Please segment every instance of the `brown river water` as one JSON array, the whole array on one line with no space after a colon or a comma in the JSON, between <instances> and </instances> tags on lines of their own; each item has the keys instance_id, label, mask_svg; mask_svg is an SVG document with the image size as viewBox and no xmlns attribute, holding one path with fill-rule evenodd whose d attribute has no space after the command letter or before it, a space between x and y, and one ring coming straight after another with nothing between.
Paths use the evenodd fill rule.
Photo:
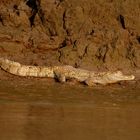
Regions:
<instances>
[{"instance_id":1,"label":"brown river water","mask_svg":"<svg viewBox=\"0 0 140 140\"><path fill-rule=\"evenodd\" d=\"M131 86L131 84L121 85L110 85L105 87L101 86L92 87L88 87L84 85L76 84L62 84L52 81L36 79L31 79L15 81L9 80L1 80L0 83L0 140L140 140L140 95L139 86Z\"/></svg>"}]
</instances>

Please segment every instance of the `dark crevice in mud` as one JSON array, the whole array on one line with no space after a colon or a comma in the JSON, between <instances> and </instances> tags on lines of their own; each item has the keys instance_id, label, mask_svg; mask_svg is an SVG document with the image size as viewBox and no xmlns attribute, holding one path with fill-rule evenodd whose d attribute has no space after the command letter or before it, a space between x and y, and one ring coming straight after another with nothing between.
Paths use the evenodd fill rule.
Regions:
<instances>
[{"instance_id":1,"label":"dark crevice in mud","mask_svg":"<svg viewBox=\"0 0 140 140\"><path fill-rule=\"evenodd\" d=\"M60 49L66 47L67 46L66 39L63 39L65 40L61 43L59 47Z\"/></svg>"},{"instance_id":2,"label":"dark crevice in mud","mask_svg":"<svg viewBox=\"0 0 140 140\"><path fill-rule=\"evenodd\" d=\"M67 35L67 36L71 36L71 32L66 26L66 9L63 14L63 28L65 31Z\"/></svg>"},{"instance_id":3,"label":"dark crevice in mud","mask_svg":"<svg viewBox=\"0 0 140 140\"><path fill-rule=\"evenodd\" d=\"M125 23L125 19L123 15L119 15L119 20L123 29L126 29Z\"/></svg>"},{"instance_id":4,"label":"dark crevice in mud","mask_svg":"<svg viewBox=\"0 0 140 140\"><path fill-rule=\"evenodd\" d=\"M73 48L77 48L76 42L78 41L76 39L73 43Z\"/></svg>"},{"instance_id":5,"label":"dark crevice in mud","mask_svg":"<svg viewBox=\"0 0 140 140\"><path fill-rule=\"evenodd\" d=\"M63 14L63 28L66 32L68 36L68 32L66 28L66 22L65 24L66 20L65 22L66 18L65 20L66 16L66 9Z\"/></svg>"},{"instance_id":6,"label":"dark crevice in mud","mask_svg":"<svg viewBox=\"0 0 140 140\"><path fill-rule=\"evenodd\" d=\"M61 62L61 59L62 53L59 49L58 52L59 54L58 61Z\"/></svg>"},{"instance_id":7,"label":"dark crevice in mud","mask_svg":"<svg viewBox=\"0 0 140 140\"><path fill-rule=\"evenodd\" d=\"M16 11L16 13L19 17L20 16L20 12L18 11Z\"/></svg>"},{"instance_id":8,"label":"dark crevice in mud","mask_svg":"<svg viewBox=\"0 0 140 140\"><path fill-rule=\"evenodd\" d=\"M37 10L38 9L37 6L37 0L28 0L26 1L26 5L27 5L31 8L33 9L31 10Z\"/></svg>"},{"instance_id":9,"label":"dark crevice in mud","mask_svg":"<svg viewBox=\"0 0 140 140\"><path fill-rule=\"evenodd\" d=\"M40 1L38 0L29 0L25 3L31 8L32 8L32 14L30 18L29 18L31 26L35 25L34 24L34 20L37 13L38 14L41 21L44 26L45 17L44 19L44 13L40 6Z\"/></svg>"},{"instance_id":10,"label":"dark crevice in mud","mask_svg":"<svg viewBox=\"0 0 140 140\"><path fill-rule=\"evenodd\" d=\"M97 50L97 51L95 55L97 59L98 59L104 62L105 64L106 55L108 51L108 47L109 46L105 45L101 47Z\"/></svg>"},{"instance_id":11,"label":"dark crevice in mud","mask_svg":"<svg viewBox=\"0 0 140 140\"><path fill-rule=\"evenodd\" d=\"M79 68L80 67L80 63L79 65L76 61L74 65L75 68Z\"/></svg>"},{"instance_id":12,"label":"dark crevice in mud","mask_svg":"<svg viewBox=\"0 0 140 140\"><path fill-rule=\"evenodd\" d=\"M34 27L34 20L36 15L38 11L37 0L27 0L26 2L26 6L27 4L31 9L32 7L32 14L29 19L30 21L31 28L33 25Z\"/></svg>"},{"instance_id":13,"label":"dark crevice in mud","mask_svg":"<svg viewBox=\"0 0 140 140\"><path fill-rule=\"evenodd\" d=\"M87 55L88 51L88 47L90 45L87 45L86 47L85 45L84 53L82 55L78 56L79 60L79 63L77 63L77 68L81 66L80 65L82 61L83 58Z\"/></svg>"},{"instance_id":14,"label":"dark crevice in mud","mask_svg":"<svg viewBox=\"0 0 140 140\"><path fill-rule=\"evenodd\" d=\"M128 45L127 51L126 58L130 60L128 61L130 61L132 66L134 67L138 67L137 66L134 59L135 59L135 49L130 45L129 47Z\"/></svg>"},{"instance_id":15,"label":"dark crevice in mud","mask_svg":"<svg viewBox=\"0 0 140 140\"><path fill-rule=\"evenodd\" d=\"M29 18L30 22L30 25L31 27L34 26L34 21L36 13L35 13Z\"/></svg>"},{"instance_id":16,"label":"dark crevice in mud","mask_svg":"<svg viewBox=\"0 0 140 140\"><path fill-rule=\"evenodd\" d=\"M66 47L73 44L73 46L73 48L76 48L76 41L78 40L73 41L75 42L73 43L72 42L71 38L66 37L63 41L59 46L59 49Z\"/></svg>"},{"instance_id":17,"label":"dark crevice in mud","mask_svg":"<svg viewBox=\"0 0 140 140\"><path fill-rule=\"evenodd\" d=\"M34 42L32 38L29 38L28 40L28 44L26 45L26 49L30 49L34 47Z\"/></svg>"},{"instance_id":18,"label":"dark crevice in mud","mask_svg":"<svg viewBox=\"0 0 140 140\"><path fill-rule=\"evenodd\" d=\"M137 36L137 39L140 44L140 36Z\"/></svg>"},{"instance_id":19,"label":"dark crevice in mud","mask_svg":"<svg viewBox=\"0 0 140 140\"><path fill-rule=\"evenodd\" d=\"M0 16L0 22L4 27L4 24L3 19L1 14Z\"/></svg>"},{"instance_id":20,"label":"dark crevice in mud","mask_svg":"<svg viewBox=\"0 0 140 140\"><path fill-rule=\"evenodd\" d=\"M44 15L45 15L42 9L40 7L38 10L38 14L42 23L43 26L45 24L45 20Z\"/></svg>"},{"instance_id":21,"label":"dark crevice in mud","mask_svg":"<svg viewBox=\"0 0 140 140\"><path fill-rule=\"evenodd\" d=\"M88 34L91 35L92 35L96 32L92 29L90 33Z\"/></svg>"},{"instance_id":22,"label":"dark crevice in mud","mask_svg":"<svg viewBox=\"0 0 140 140\"><path fill-rule=\"evenodd\" d=\"M66 0L59 0L54 2L56 3L54 4L57 4L57 7L59 7L61 3L65 1Z\"/></svg>"},{"instance_id":23,"label":"dark crevice in mud","mask_svg":"<svg viewBox=\"0 0 140 140\"><path fill-rule=\"evenodd\" d=\"M18 10L18 6L16 4L12 7L16 10Z\"/></svg>"},{"instance_id":24,"label":"dark crevice in mud","mask_svg":"<svg viewBox=\"0 0 140 140\"><path fill-rule=\"evenodd\" d=\"M13 10L19 17L20 15L20 11L19 13L18 5L15 4L13 7L14 10Z\"/></svg>"},{"instance_id":25,"label":"dark crevice in mud","mask_svg":"<svg viewBox=\"0 0 140 140\"><path fill-rule=\"evenodd\" d=\"M88 46L88 44L85 48L82 58L85 57L86 53L87 55Z\"/></svg>"}]
</instances>

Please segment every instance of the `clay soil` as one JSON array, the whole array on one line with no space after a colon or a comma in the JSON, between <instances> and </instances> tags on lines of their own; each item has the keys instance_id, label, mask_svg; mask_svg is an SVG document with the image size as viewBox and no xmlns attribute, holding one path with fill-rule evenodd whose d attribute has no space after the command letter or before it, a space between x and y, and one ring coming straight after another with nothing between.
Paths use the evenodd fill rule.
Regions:
<instances>
[{"instance_id":1,"label":"clay soil","mask_svg":"<svg viewBox=\"0 0 140 140\"><path fill-rule=\"evenodd\" d=\"M140 67L140 0L68 0L0 0L0 57L4 57L28 65L44 65L48 66L55 65L70 65L90 70L102 71L115 70L121 70L130 74L139 75Z\"/></svg>"}]
</instances>

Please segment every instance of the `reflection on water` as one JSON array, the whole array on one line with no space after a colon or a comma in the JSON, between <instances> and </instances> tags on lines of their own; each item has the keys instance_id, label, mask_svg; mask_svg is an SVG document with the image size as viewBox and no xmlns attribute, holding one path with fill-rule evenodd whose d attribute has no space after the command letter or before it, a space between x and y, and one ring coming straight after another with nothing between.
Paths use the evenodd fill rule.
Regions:
<instances>
[{"instance_id":1,"label":"reflection on water","mask_svg":"<svg viewBox=\"0 0 140 140\"><path fill-rule=\"evenodd\" d=\"M78 87L70 86L62 86L55 84L55 88L48 85L44 85L34 88L33 85L27 84L27 85L19 83L15 86L15 84L10 84L0 83L1 90L0 91L0 140L94 140L92 139L99 140L140 140L140 108L139 101L140 99L137 91L134 92L133 97L131 94L133 93L119 93L123 90L113 88L104 92L104 90L95 89L91 88L89 89L82 86ZM115 92L119 92L118 94Z\"/></svg>"},{"instance_id":2,"label":"reflection on water","mask_svg":"<svg viewBox=\"0 0 140 140\"><path fill-rule=\"evenodd\" d=\"M1 114L0 119L0 134L1 140L47 140L45 139L54 140L88 140L92 139L101 140L133 140L131 139L140 140L140 112L138 108L114 108L106 107L100 108L92 106L93 107L83 106L59 105L39 104L2 104L0 107Z\"/></svg>"}]
</instances>

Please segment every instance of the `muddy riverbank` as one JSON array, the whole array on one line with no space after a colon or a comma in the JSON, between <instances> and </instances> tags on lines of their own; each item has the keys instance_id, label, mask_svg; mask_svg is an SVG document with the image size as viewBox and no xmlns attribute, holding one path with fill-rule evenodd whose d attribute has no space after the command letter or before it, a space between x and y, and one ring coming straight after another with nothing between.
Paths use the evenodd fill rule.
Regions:
<instances>
[{"instance_id":1,"label":"muddy riverbank","mask_svg":"<svg viewBox=\"0 0 140 140\"><path fill-rule=\"evenodd\" d=\"M0 2L0 56L9 58L10 59L24 64L37 65L44 65L48 66L53 65L71 65L75 67L80 67L85 69L101 71L116 70L123 70L131 73L132 70L138 70L140 67L140 20L140 13L139 15L140 7L139 8L140 2L139 0L132 1L128 0L123 1L121 0L102 0L98 1L94 0L46 0L4 0Z\"/></svg>"}]
</instances>

